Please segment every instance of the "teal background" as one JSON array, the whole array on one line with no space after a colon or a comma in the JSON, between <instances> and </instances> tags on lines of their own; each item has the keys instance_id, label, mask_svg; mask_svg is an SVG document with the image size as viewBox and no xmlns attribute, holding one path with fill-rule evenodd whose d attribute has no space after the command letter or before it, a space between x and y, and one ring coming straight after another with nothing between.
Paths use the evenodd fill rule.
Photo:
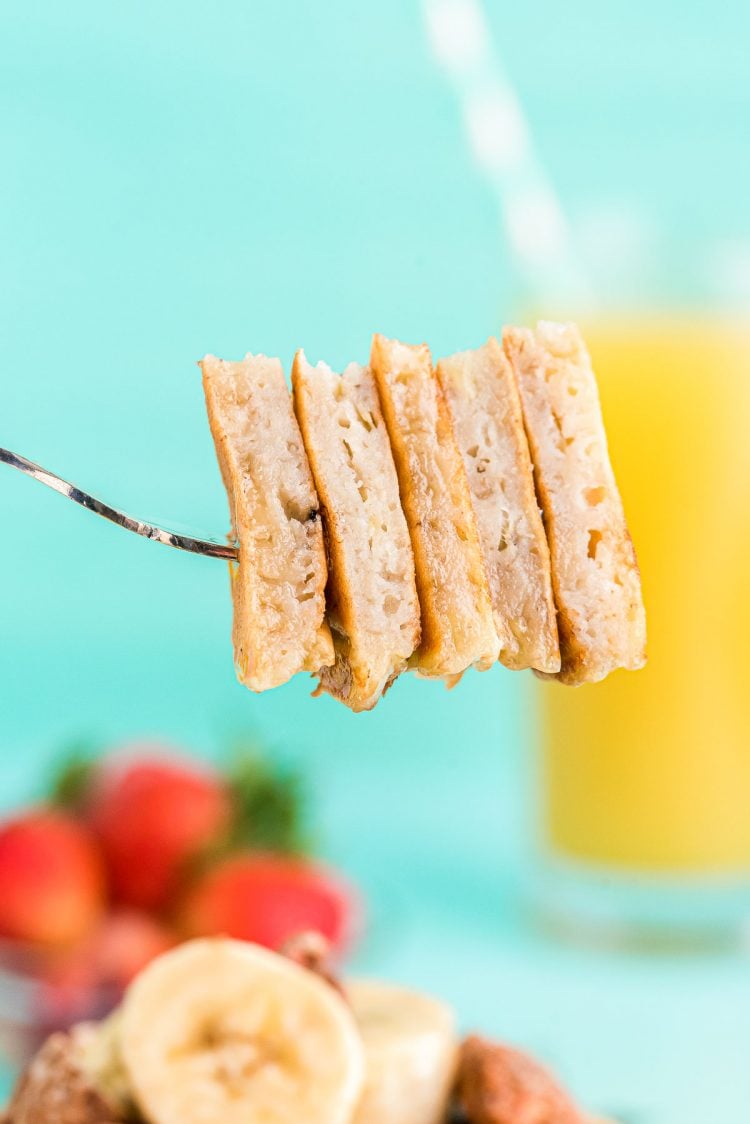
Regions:
<instances>
[{"instance_id":1,"label":"teal background","mask_svg":"<svg viewBox=\"0 0 750 1124\"><path fill-rule=\"evenodd\" d=\"M335 365L366 357L372 330L430 343L437 354L479 342L519 309L519 276L498 220L496 199L469 157L456 97L430 54L420 7L411 0L370 4L137 2L121 5L73 1L0 6L0 325L2 442L137 514L221 535L227 526L226 504L206 424L196 360L208 351L234 358L250 349L291 358L296 346ZM528 870L534 720L530 684L501 670L469 675L455 691L402 679L373 714L355 717L327 698L311 702L306 679L256 699L234 683L229 642L230 604L224 567L129 537L9 471L0 478L1 585L0 706L1 801L7 807L33 796L66 739L89 734L105 742L154 734L212 756L237 731L251 730L308 771L325 853L361 881L372 902L373 926L359 966L441 992L456 1002L464 1022L527 1044L549 1060L592 1107L659 1124L750 1119L750 972L739 958L619 958L557 945L528 926L521 903ZM562 6L543 0L535 6L488 4L488 21L603 298L726 303L750 295L748 7L635 2L626 9L579 0ZM601 277L601 237L624 238L639 250Z\"/></svg>"}]
</instances>

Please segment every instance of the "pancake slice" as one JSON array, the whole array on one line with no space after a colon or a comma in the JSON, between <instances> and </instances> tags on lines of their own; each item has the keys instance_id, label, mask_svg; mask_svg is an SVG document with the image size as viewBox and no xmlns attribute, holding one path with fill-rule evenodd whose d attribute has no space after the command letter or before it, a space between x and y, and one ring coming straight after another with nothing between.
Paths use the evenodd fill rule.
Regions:
<instances>
[{"instance_id":1,"label":"pancake slice","mask_svg":"<svg viewBox=\"0 0 750 1124\"><path fill-rule=\"evenodd\" d=\"M538 498L543 511L550 550L562 662L559 681L571 685L599 681L616 668L637 669L645 664L646 626L639 571L609 457L595 377L585 345L576 325L541 321L535 330L506 328L503 342L518 384L535 473Z\"/></svg>"},{"instance_id":2,"label":"pancake slice","mask_svg":"<svg viewBox=\"0 0 750 1124\"><path fill-rule=\"evenodd\" d=\"M353 363L339 376L323 363L311 367L301 350L295 357L292 373L295 407L321 505L329 561L328 610L336 657L334 666L322 669L319 686L355 711L370 710L405 666L420 640L420 619L411 542L399 495L398 479L372 373Z\"/></svg>"},{"instance_id":3,"label":"pancake slice","mask_svg":"<svg viewBox=\"0 0 750 1124\"><path fill-rule=\"evenodd\" d=\"M553 601L549 550L536 497L531 462L517 387L508 361L499 342L491 337L483 347L455 354L438 362L437 374L452 416L454 431L467 473L490 590L496 629L502 644L499 660L513 671L533 668L550 674L561 670L555 606Z\"/></svg>"},{"instance_id":4,"label":"pancake slice","mask_svg":"<svg viewBox=\"0 0 750 1124\"><path fill-rule=\"evenodd\" d=\"M233 642L238 679L256 693L284 683L300 670L316 672L334 662L333 643L325 616L326 560L318 500L280 360L248 354L243 361L231 362L207 355L201 363L209 420L224 483L228 494L233 531L239 545L239 564L230 563L231 585L234 605Z\"/></svg>"},{"instance_id":5,"label":"pancake slice","mask_svg":"<svg viewBox=\"0 0 750 1124\"><path fill-rule=\"evenodd\" d=\"M495 629L489 591L466 474L427 346L411 346L377 335L373 339L371 362L394 456L403 507L411 538L421 612L422 640L410 663L419 674L453 681L472 665L484 670L497 660L501 645Z\"/></svg>"}]
</instances>

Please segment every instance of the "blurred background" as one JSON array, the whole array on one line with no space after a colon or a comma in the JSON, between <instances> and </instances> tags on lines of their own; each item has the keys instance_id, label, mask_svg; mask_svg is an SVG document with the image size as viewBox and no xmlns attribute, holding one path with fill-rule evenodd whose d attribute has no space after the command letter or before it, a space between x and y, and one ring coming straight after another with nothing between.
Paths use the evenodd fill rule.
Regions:
<instances>
[{"instance_id":1,"label":"blurred background","mask_svg":"<svg viewBox=\"0 0 750 1124\"><path fill-rule=\"evenodd\" d=\"M305 777L317 852L361 889L369 918L351 965L441 993L457 1004L462 1022L529 1047L551 1064L590 1108L636 1123L691 1124L750 1117L750 973L741 944L750 912L750 745L747 560L750 543L750 278L748 8L674 3L505 5L493 0L382 0L377 5L160 1L116 6L73 0L6 5L0 11L2 443L135 514L221 536L228 511L206 423L197 360L206 352L237 358L252 348L290 361L297 346L335 366L366 359L373 330L430 345L436 355L479 344L513 318L574 316L588 328L614 457L642 567L651 632L648 671L572 694L501 670L468 675L455 690L402 678L374 713L354 716L326 697L311 701L308 678L255 698L233 679L227 573L221 562L175 553L112 528L8 470L0 478L2 634L0 649L0 798L4 814L43 797L74 740L101 750L146 738L168 742L200 761L217 762L238 738L264 745L267 759Z\"/></svg>"}]
</instances>

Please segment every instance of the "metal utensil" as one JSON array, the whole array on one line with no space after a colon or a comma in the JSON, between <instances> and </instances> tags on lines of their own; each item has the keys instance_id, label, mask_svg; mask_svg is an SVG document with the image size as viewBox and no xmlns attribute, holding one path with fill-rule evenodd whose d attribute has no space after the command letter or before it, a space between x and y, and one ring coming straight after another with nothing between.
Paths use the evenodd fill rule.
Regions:
<instances>
[{"instance_id":1,"label":"metal utensil","mask_svg":"<svg viewBox=\"0 0 750 1124\"><path fill-rule=\"evenodd\" d=\"M167 529L131 516L94 497L76 486L32 461L5 448L0 448L0 461L35 479L83 507L119 526L151 540L188 552L235 561L239 555L236 544L209 537L198 537L188 533Z\"/></svg>"}]
</instances>

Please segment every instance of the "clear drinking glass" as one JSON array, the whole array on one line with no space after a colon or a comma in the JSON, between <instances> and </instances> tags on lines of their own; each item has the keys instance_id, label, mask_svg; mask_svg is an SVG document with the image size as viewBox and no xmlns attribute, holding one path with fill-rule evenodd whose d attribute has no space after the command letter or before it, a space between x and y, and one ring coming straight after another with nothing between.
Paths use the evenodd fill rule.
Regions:
<instances>
[{"instance_id":1,"label":"clear drinking glass","mask_svg":"<svg viewBox=\"0 0 750 1124\"><path fill-rule=\"evenodd\" d=\"M647 668L637 673L618 672L603 683L575 690L540 683L536 695L542 719L541 791L544 856L541 900L546 916L557 926L585 936L671 945L744 940L750 923L750 320L711 313L596 317L585 329L599 383L611 453L641 567L649 630Z\"/></svg>"}]
</instances>

